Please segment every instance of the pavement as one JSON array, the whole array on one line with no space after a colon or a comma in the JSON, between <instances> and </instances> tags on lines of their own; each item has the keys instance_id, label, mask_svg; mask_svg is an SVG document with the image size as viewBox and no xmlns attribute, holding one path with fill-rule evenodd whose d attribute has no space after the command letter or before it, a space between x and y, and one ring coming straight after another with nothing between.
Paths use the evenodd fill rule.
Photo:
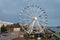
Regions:
<instances>
[{"instance_id":1,"label":"pavement","mask_svg":"<svg viewBox=\"0 0 60 40\"><path fill-rule=\"evenodd\" d=\"M18 38L11 39L14 40L27 40L24 38L16 37Z\"/></svg>"},{"instance_id":2,"label":"pavement","mask_svg":"<svg viewBox=\"0 0 60 40\"><path fill-rule=\"evenodd\" d=\"M0 37L1 35L0 40L11 40L18 37L18 35L14 35L10 33L11 34L1 34Z\"/></svg>"}]
</instances>

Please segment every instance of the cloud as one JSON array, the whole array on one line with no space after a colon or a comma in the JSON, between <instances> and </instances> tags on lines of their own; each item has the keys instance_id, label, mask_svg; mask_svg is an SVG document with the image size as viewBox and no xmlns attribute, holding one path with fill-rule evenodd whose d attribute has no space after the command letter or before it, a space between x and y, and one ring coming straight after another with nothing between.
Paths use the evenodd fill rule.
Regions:
<instances>
[{"instance_id":1,"label":"cloud","mask_svg":"<svg viewBox=\"0 0 60 40\"><path fill-rule=\"evenodd\" d=\"M60 19L56 18L58 19L48 19L48 25L51 26L60 26Z\"/></svg>"},{"instance_id":2,"label":"cloud","mask_svg":"<svg viewBox=\"0 0 60 40\"><path fill-rule=\"evenodd\" d=\"M12 21L12 22L17 22L18 21L18 16L20 14L20 10L23 9L25 6L29 4L37 4L37 5L40 5L48 13L48 17L50 21L49 23L50 25L59 25L59 21L60 21L60 0L0 0L0 18L1 20ZM7 19L8 19L8 20ZM15 20L14 20L15 19ZM51 19L51 20L50 19ZM56 19L56 20L55 19ZM54 20L55 20L55 21ZM53 24L52 24L53 23Z\"/></svg>"}]
</instances>

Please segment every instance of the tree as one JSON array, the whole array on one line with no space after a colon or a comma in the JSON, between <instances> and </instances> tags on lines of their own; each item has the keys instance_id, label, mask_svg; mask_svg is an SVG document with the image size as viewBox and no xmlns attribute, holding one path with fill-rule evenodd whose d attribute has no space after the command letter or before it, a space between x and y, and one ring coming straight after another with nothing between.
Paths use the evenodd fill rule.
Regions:
<instances>
[{"instance_id":1,"label":"tree","mask_svg":"<svg viewBox=\"0 0 60 40\"><path fill-rule=\"evenodd\" d=\"M1 28L1 33L8 31L7 30L5 26L4 27L4 23Z\"/></svg>"}]
</instances>

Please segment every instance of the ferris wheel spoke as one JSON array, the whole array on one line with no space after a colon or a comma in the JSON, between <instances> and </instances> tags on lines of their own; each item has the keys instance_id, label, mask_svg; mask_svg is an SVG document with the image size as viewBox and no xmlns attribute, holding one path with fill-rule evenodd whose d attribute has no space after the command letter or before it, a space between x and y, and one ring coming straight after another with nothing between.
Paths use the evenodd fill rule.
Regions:
<instances>
[{"instance_id":1,"label":"ferris wheel spoke","mask_svg":"<svg viewBox=\"0 0 60 40\"><path fill-rule=\"evenodd\" d=\"M44 20L39 19L38 21L42 23L46 23L46 20L42 19Z\"/></svg>"},{"instance_id":2,"label":"ferris wheel spoke","mask_svg":"<svg viewBox=\"0 0 60 40\"><path fill-rule=\"evenodd\" d=\"M34 16L34 12L32 7L31 11L32 10L30 13L30 16L33 17Z\"/></svg>"},{"instance_id":3,"label":"ferris wheel spoke","mask_svg":"<svg viewBox=\"0 0 60 40\"><path fill-rule=\"evenodd\" d=\"M25 21L29 20L30 21L32 19L20 19L23 20L27 20Z\"/></svg>"},{"instance_id":4,"label":"ferris wheel spoke","mask_svg":"<svg viewBox=\"0 0 60 40\"><path fill-rule=\"evenodd\" d=\"M47 22L40 21L40 23L46 24L45 23Z\"/></svg>"},{"instance_id":5,"label":"ferris wheel spoke","mask_svg":"<svg viewBox=\"0 0 60 40\"><path fill-rule=\"evenodd\" d=\"M19 16L23 16L32 17L26 14L22 14Z\"/></svg>"},{"instance_id":6,"label":"ferris wheel spoke","mask_svg":"<svg viewBox=\"0 0 60 40\"><path fill-rule=\"evenodd\" d=\"M39 6L37 12L38 14L37 13L37 17L38 15L39 14L41 14L41 12L45 11L41 8ZM39 10L40 11L38 11L38 10Z\"/></svg>"},{"instance_id":7,"label":"ferris wheel spoke","mask_svg":"<svg viewBox=\"0 0 60 40\"><path fill-rule=\"evenodd\" d=\"M26 15L23 11L22 13L21 11L20 16L24 16L31 17L30 15L26 13Z\"/></svg>"},{"instance_id":8,"label":"ferris wheel spoke","mask_svg":"<svg viewBox=\"0 0 60 40\"><path fill-rule=\"evenodd\" d=\"M39 12L40 13L36 16L42 17L40 16L43 16L43 11Z\"/></svg>"},{"instance_id":9,"label":"ferris wheel spoke","mask_svg":"<svg viewBox=\"0 0 60 40\"><path fill-rule=\"evenodd\" d=\"M27 12L26 15L30 16L28 17L33 17L35 15L33 11L31 12ZM31 8L31 10L32 10L32 9ZM29 13L29 14L28 15L28 13Z\"/></svg>"}]
</instances>

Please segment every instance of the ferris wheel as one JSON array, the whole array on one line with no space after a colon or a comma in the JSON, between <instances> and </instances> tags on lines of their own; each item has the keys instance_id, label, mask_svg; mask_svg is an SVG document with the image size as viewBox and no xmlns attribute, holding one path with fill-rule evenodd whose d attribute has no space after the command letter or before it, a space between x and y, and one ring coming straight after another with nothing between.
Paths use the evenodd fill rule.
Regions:
<instances>
[{"instance_id":1,"label":"ferris wheel","mask_svg":"<svg viewBox=\"0 0 60 40\"><path fill-rule=\"evenodd\" d=\"M47 13L39 5L31 4L26 6L26 7L23 8L22 10L20 11L20 18L19 19L20 20L20 24L24 25L23 24L28 24L29 26L27 30L25 30L25 28L23 27L22 28L25 32L30 33L33 31L34 26L36 26L36 28L40 28L40 30L42 30L40 26L42 25L45 28L47 26L48 23L48 20L47 20ZM37 26L38 26L38 27ZM40 32L41 32L41 31Z\"/></svg>"}]
</instances>

